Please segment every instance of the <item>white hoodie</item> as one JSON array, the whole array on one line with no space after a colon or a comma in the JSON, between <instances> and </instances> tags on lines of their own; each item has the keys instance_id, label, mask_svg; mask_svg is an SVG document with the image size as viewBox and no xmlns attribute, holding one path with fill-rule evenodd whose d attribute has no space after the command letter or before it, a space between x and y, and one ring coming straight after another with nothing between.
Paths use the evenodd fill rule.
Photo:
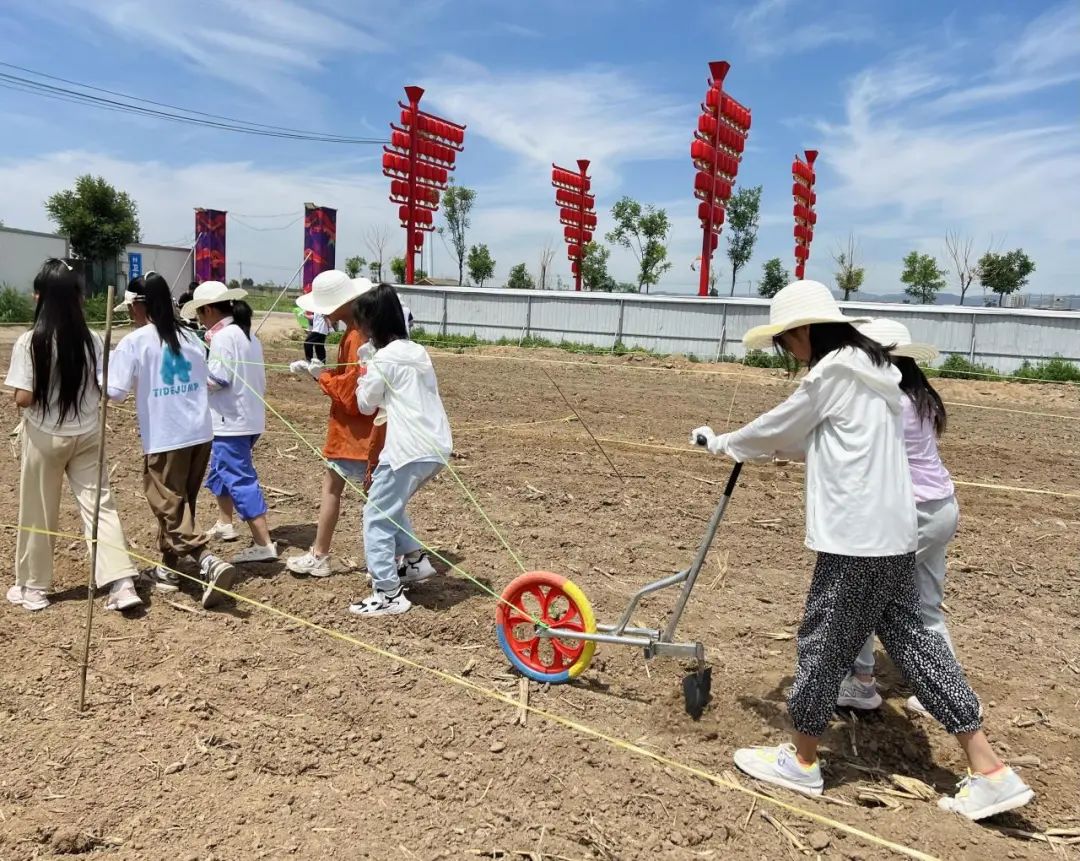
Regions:
<instances>
[{"instance_id":1,"label":"white hoodie","mask_svg":"<svg viewBox=\"0 0 1080 861\"><path fill-rule=\"evenodd\" d=\"M719 436L711 448L741 462L774 456L806 458L806 546L817 552L863 557L881 557L915 552L917 545L916 508L904 441L900 372L891 365L877 367L862 350L843 348L827 355L804 377L796 391L783 403L736 432Z\"/></svg>"},{"instance_id":2,"label":"white hoodie","mask_svg":"<svg viewBox=\"0 0 1080 861\"><path fill-rule=\"evenodd\" d=\"M380 462L386 461L394 470L413 462L436 462L445 464L452 450L452 439L448 419L439 395L436 377L430 358L422 346L410 340L398 339L379 350L366 363L366 372L360 377L357 388L357 403L362 414L371 415L381 407L385 409L387 420L385 444L380 455Z\"/></svg>"}]
</instances>

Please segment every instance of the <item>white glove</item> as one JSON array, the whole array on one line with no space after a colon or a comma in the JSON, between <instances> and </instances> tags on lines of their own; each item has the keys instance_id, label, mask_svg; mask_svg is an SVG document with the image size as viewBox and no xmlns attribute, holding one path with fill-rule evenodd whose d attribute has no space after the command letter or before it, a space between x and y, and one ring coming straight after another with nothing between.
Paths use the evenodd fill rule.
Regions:
<instances>
[{"instance_id":1,"label":"white glove","mask_svg":"<svg viewBox=\"0 0 1080 861\"><path fill-rule=\"evenodd\" d=\"M691 445L702 447L714 454L718 453L717 441L720 439L708 425L695 428L690 434L690 441Z\"/></svg>"},{"instance_id":2,"label":"white glove","mask_svg":"<svg viewBox=\"0 0 1080 861\"><path fill-rule=\"evenodd\" d=\"M290 373L297 374L308 371L309 363L305 360L297 360L290 363L289 367Z\"/></svg>"},{"instance_id":3,"label":"white glove","mask_svg":"<svg viewBox=\"0 0 1080 861\"><path fill-rule=\"evenodd\" d=\"M388 416L384 408L380 407L377 412L372 423L376 426L380 426L387 423Z\"/></svg>"},{"instance_id":4,"label":"white glove","mask_svg":"<svg viewBox=\"0 0 1080 861\"><path fill-rule=\"evenodd\" d=\"M366 365L374 356L376 352L375 347L369 342L367 342L359 348L358 355L358 361L362 364Z\"/></svg>"},{"instance_id":5,"label":"white glove","mask_svg":"<svg viewBox=\"0 0 1080 861\"><path fill-rule=\"evenodd\" d=\"M309 373L312 378L318 381L322 373L325 369L324 363L318 359L314 359L309 362L307 361L305 370Z\"/></svg>"}]
</instances>

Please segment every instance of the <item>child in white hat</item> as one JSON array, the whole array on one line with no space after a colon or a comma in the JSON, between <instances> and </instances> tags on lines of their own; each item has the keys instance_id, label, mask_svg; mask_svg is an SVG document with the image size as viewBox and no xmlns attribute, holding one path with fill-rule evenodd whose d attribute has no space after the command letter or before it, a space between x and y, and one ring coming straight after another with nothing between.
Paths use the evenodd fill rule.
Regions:
<instances>
[{"instance_id":1,"label":"child in white hat","mask_svg":"<svg viewBox=\"0 0 1080 861\"><path fill-rule=\"evenodd\" d=\"M940 457L937 440L946 428L946 410L941 398L916 363L928 364L938 356L938 350L930 345L912 342L909 329L898 321L878 317L859 328L861 332L888 349L893 363L901 373L904 438L916 505L918 541L916 556L916 580L919 592L921 616L927 628L941 635L951 652L955 652L943 611L947 547L955 535L959 520L959 509L952 480ZM867 710L877 709L883 702L875 684L874 638L871 634L856 659L851 672L842 682L837 702L839 706ZM911 696L905 705L912 711L923 714L928 712L916 696Z\"/></svg>"},{"instance_id":2,"label":"child in white hat","mask_svg":"<svg viewBox=\"0 0 1080 861\"><path fill-rule=\"evenodd\" d=\"M822 794L823 782L817 756L819 740L833 715L841 683L869 635L875 630L893 661L912 684L921 703L957 739L968 759L970 771L956 796L941 799L938 806L976 820L1025 805L1034 798L1031 789L997 757L982 731L980 703L943 638L922 622L914 567L918 543L915 499L904 446L901 376L880 344L856 330L853 319L844 317L827 286L813 281L798 281L782 289L771 301L769 324L752 329L742 339L749 350L775 346L810 369L789 399L741 429L717 436L708 426L693 430L690 441L740 462L801 455L806 461L806 545L818 555L797 640L797 670L787 704L794 728L791 744L741 749L735 753L735 764L752 777L810 795Z\"/></svg>"}]
</instances>

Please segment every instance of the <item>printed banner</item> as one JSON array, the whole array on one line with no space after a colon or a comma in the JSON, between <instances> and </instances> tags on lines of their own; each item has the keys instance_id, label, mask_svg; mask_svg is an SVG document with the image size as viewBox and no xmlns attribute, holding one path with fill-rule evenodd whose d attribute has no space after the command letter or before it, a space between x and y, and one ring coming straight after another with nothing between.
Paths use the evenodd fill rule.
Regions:
<instances>
[{"instance_id":1,"label":"printed banner","mask_svg":"<svg viewBox=\"0 0 1080 861\"><path fill-rule=\"evenodd\" d=\"M336 230L336 209L305 204L304 241L305 261L303 271L303 293L311 292L313 279L321 272L335 268Z\"/></svg>"},{"instance_id":2,"label":"printed banner","mask_svg":"<svg viewBox=\"0 0 1080 861\"><path fill-rule=\"evenodd\" d=\"M196 209L195 233L196 237L195 260L195 278L198 283L213 280L225 282L226 278L226 212L208 209Z\"/></svg>"}]
</instances>

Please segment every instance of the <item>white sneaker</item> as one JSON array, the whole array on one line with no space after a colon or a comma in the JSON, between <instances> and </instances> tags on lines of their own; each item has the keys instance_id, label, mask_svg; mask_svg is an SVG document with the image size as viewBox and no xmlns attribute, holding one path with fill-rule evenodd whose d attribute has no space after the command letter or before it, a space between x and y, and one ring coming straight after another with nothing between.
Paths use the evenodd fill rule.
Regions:
<instances>
[{"instance_id":1,"label":"white sneaker","mask_svg":"<svg viewBox=\"0 0 1080 861\"><path fill-rule=\"evenodd\" d=\"M410 558L412 554L405 555L397 570L398 576L402 583L407 584L418 583L428 579L437 573L430 560L427 553L420 550L416 558Z\"/></svg>"},{"instance_id":2,"label":"white sneaker","mask_svg":"<svg viewBox=\"0 0 1080 861\"><path fill-rule=\"evenodd\" d=\"M861 710L872 710L880 708L883 701L873 681L868 683L860 681L854 674L849 673L841 683L837 699L837 705L841 707L853 708Z\"/></svg>"},{"instance_id":3,"label":"white sneaker","mask_svg":"<svg viewBox=\"0 0 1080 861\"><path fill-rule=\"evenodd\" d=\"M265 546L254 544L234 556L232 560L232 564L241 564L267 562L277 561L279 557L277 551L276 544L273 542Z\"/></svg>"},{"instance_id":4,"label":"white sneaker","mask_svg":"<svg viewBox=\"0 0 1080 861\"><path fill-rule=\"evenodd\" d=\"M905 707L907 710L920 715L928 715L929 712L916 696L912 695L905 702Z\"/></svg>"},{"instance_id":5,"label":"white sneaker","mask_svg":"<svg viewBox=\"0 0 1080 861\"><path fill-rule=\"evenodd\" d=\"M143 573L143 578L148 581L154 591L165 593L173 593L179 591L179 584L180 580L179 575L160 565Z\"/></svg>"},{"instance_id":6,"label":"white sneaker","mask_svg":"<svg viewBox=\"0 0 1080 861\"><path fill-rule=\"evenodd\" d=\"M823 793L823 781L818 761L808 768L798 762L794 746L789 743L776 747L758 747L738 749L734 755L734 762L739 769L751 777L807 795L817 796Z\"/></svg>"},{"instance_id":7,"label":"white sneaker","mask_svg":"<svg viewBox=\"0 0 1080 861\"><path fill-rule=\"evenodd\" d=\"M978 820L1023 806L1033 801L1034 793L1011 768L1003 767L992 776L970 773L959 782L957 795L938 799L938 806L941 810L954 812L973 820Z\"/></svg>"},{"instance_id":8,"label":"white sneaker","mask_svg":"<svg viewBox=\"0 0 1080 861\"><path fill-rule=\"evenodd\" d=\"M47 608L50 603L47 598L45 590L29 587L12 586L7 593L7 599L13 604L21 606L30 611L39 611Z\"/></svg>"},{"instance_id":9,"label":"white sneaker","mask_svg":"<svg viewBox=\"0 0 1080 861\"><path fill-rule=\"evenodd\" d=\"M136 592L132 578L125 578L112 584L105 608L109 610L124 611L142 605L142 601Z\"/></svg>"},{"instance_id":10,"label":"white sneaker","mask_svg":"<svg viewBox=\"0 0 1080 861\"><path fill-rule=\"evenodd\" d=\"M349 612L357 616L370 617L404 614L413 606L406 596L403 587L399 587L395 593L385 593L376 589L370 597L355 601L348 608Z\"/></svg>"},{"instance_id":11,"label":"white sneaker","mask_svg":"<svg viewBox=\"0 0 1080 861\"><path fill-rule=\"evenodd\" d=\"M203 608L210 609L226 600L229 596L220 590L229 590L235 580L236 570L232 565L208 553L201 562L201 571L206 582L201 601Z\"/></svg>"},{"instance_id":12,"label":"white sneaker","mask_svg":"<svg viewBox=\"0 0 1080 861\"><path fill-rule=\"evenodd\" d=\"M296 574L308 575L314 577L327 577L331 575L331 555L317 556L312 549L309 552L301 556L286 559L285 564L290 571Z\"/></svg>"},{"instance_id":13,"label":"white sneaker","mask_svg":"<svg viewBox=\"0 0 1080 861\"><path fill-rule=\"evenodd\" d=\"M226 541L232 541L239 538L239 533L233 523L222 523L219 521L206 533L208 538Z\"/></svg>"}]
</instances>

